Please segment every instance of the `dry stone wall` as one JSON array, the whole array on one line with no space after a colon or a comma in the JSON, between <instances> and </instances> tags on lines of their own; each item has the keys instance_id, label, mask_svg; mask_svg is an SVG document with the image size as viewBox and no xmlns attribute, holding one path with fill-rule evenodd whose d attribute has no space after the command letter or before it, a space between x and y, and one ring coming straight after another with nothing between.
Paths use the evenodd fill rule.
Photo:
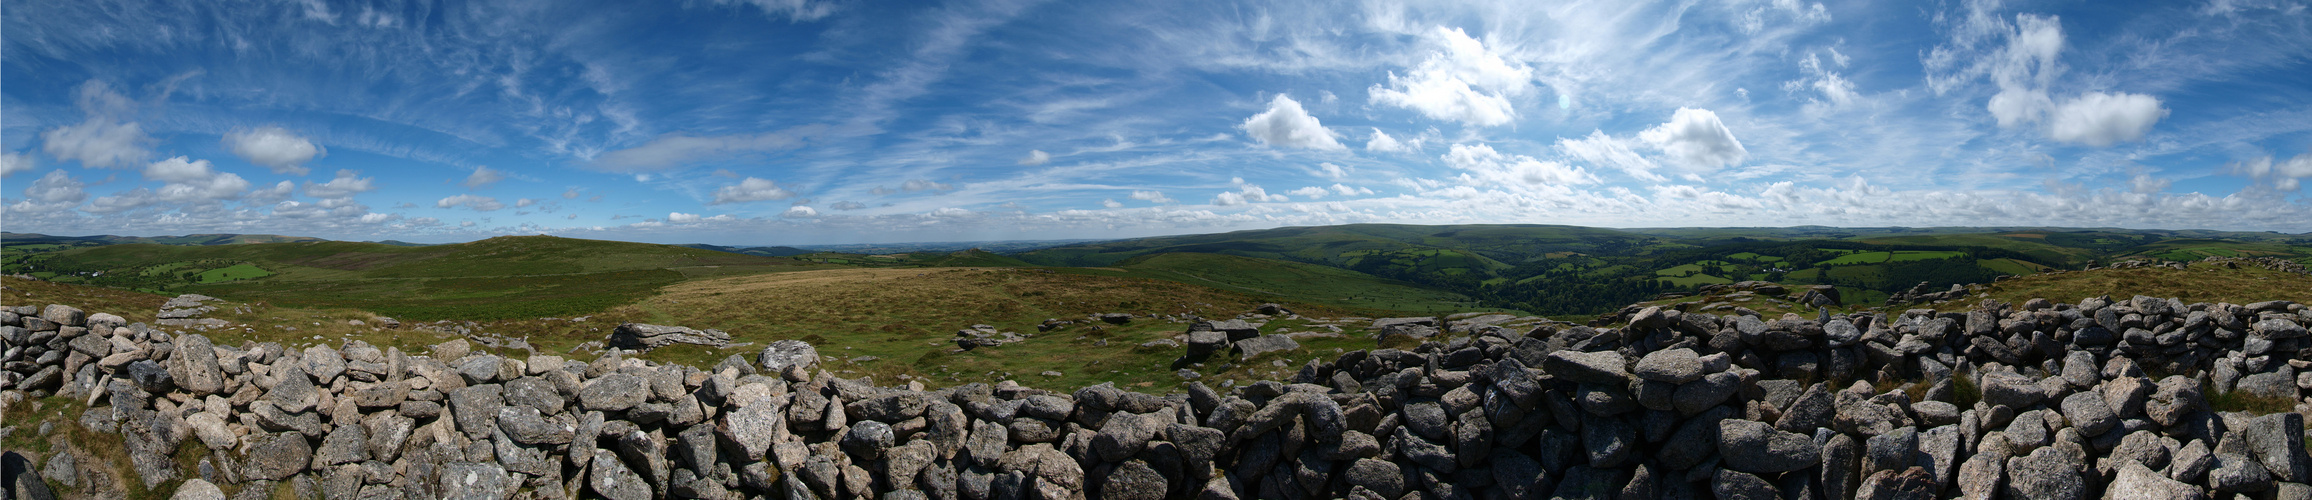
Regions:
<instances>
[{"instance_id":1,"label":"dry stone wall","mask_svg":"<svg viewBox=\"0 0 2312 500\"><path fill-rule=\"evenodd\" d=\"M7 398L66 396L90 403L77 424L121 436L134 459L136 480L155 485L185 478L179 498L219 498L222 484L248 495L287 481L331 498L1102 498L2020 498L2312 498L2302 412L2312 380L2311 312L2295 303L2214 304L2136 297L2068 303L1985 304L1970 311L1768 318L1643 308L1622 329L1548 325L1525 332L1492 327L1407 350L1356 351L1302 367L1290 382L1262 382L1224 392L1193 382L1183 394L1152 395L1102 385L1055 392L1005 382L929 390L834 377L808 343L777 341L752 360L733 357L713 367L665 365L613 355L591 360L490 355L453 340L421 355L355 343L294 349L275 344L218 345L200 334L176 334L67 306L0 308ZM2298 411L2260 415L2214 412L2209 397L2238 393L2295 404ZM194 470L183 469L168 456L186 442L215 450ZM17 474L9 489L34 498L46 487ZM34 465L18 455L1 464L19 470Z\"/></svg>"}]
</instances>

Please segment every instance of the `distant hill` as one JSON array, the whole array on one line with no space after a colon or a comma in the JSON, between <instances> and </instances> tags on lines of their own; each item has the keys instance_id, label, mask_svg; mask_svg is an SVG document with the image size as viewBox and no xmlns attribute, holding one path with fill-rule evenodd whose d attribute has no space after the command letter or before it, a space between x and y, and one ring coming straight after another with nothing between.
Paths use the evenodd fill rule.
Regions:
<instances>
[{"instance_id":1,"label":"distant hill","mask_svg":"<svg viewBox=\"0 0 2312 500\"><path fill-rule=\"evenodd\" d=\"M1298 227L1099 242L1055 247L1016 254L1024 262L1059 266L1107 266L1148 256L1178 253L1223 254L1321 265L1457 292L1492 306L1517 308L1548 314L1594 314L1667 292L1688 291L1704 285L1756 280L1838 285L1854 301L1883 300L1887 294L1925 282L1934 287L1990 281L2001 275L2023 275L2130 259L2194 260L2206 257L2266 256L2312 262L2312 235L2207 231L2035 228L1840 228L1816 226L1781 228L1671 228L1617 229L1540 225L1444 225L1353 224L1340 226Z\"/></svg>"},{"instance_id":2,"label":"distant hill","mask_svg":"<svg viewBox=\"0 0 2312 500\"><path fill-rule=\"evenodd\" d=\"M150 237L105 235L89 236L56 236L34 233L0 232L0 239L11 245L26 244L99 245L144 243L170 245L221 245L312 241L327 241L320 238L258 234L196 234L177 236L156 236Z\"/></svg>"},{"instance_id":3,"label":"distant hill","mask_svg":"<svg viewBox=\"0 0 2312 500\"><path fill-rule=\"evenodd\" d=\"M506 236L465 243L414 247L362 242L316 241L206 246L186 246L145 243L119 244L10 256L6 271L61 281L170 293L200 293L246 301L265 301L307 307L355 307L409 318L464 318L535 317L579 313L619 304L688 277L799 269L807 264L792 259L738 254L678 246L538 236Z\"/></svg>"},{"instance_id":4,"label":"distant hill","mask_svg":"<svg viewBox=\"0 0 2312 500\"><path fill-rule=\"evenodd\" d=\"M785 246L757 247L734 247L705 244L687 244L678 246L733 253L772 257L784 257L814 253L814 251Z\"/></svg>"}]
</instances>

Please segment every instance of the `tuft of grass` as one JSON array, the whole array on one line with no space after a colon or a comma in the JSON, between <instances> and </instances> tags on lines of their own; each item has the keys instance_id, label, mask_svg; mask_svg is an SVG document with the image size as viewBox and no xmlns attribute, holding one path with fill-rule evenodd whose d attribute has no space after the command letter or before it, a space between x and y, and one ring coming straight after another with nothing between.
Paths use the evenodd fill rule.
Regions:
<instances>
[{"instance_id":1,"label":"tuft of grass","mask_svg":"<svg viewBox=\"0 0 2312 500\"><path fill-rule=\"evenodd\" d=\"M2202 390L2211 409L2218 412L2247 412L2254 415L2260 415L2290 412L2294 411L2296 402L2293 398L2260 396L2243 391L2215 392L2211 384L2203 383Z\"/></svg>"},{"instance_id":2,"label":"tuft of grass","mask_svg":"<svg viewBox=\"0 0 2312 500\"><path fill-rule=\"evenodd\" d=\"M1981 400L1982 394L1980 388L1971 376L1953 374L1953 387L1954 405L1962 409L1973 408L1975 404Z\"/></svg>"}]
</instances>

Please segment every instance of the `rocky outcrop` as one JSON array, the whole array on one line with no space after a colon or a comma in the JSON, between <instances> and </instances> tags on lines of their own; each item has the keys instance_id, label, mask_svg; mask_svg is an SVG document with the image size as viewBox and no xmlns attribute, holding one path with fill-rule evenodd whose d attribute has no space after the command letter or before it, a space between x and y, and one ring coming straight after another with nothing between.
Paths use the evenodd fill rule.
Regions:
<instances>
[{"instance_id":1,"label":"rocky outcrop","mask_svg":"<svg viewBox=\"0 0 2312 500\"><path fill-rule=\"evenodd\" d=\"M0 337L8 354L0 388L29 397L60 395L91 403L80 421L160 460L135 460L137 478L154 485L184 477L188 497L212 497L215 485L308 484L328 495L361 498L1407 498L1679 498L1718 497L1927 498L2193 498L2289 496L2312 490L2301 414L2215 413L2202 388L2272 394L2303 403L2312 370L2312 313L2294 303L2200 304L2137 296L2067 303L1984 304L1970 311L1769 318L1650 309L1619 329L1550 324L1522 332L1495 326L1402 349L1355 351L1307 365L1289 380L1260 382L1222 392L1191 382L1179 394L1153 395L1102 385L1053 392L1008 382L929 390L835 377L808 343L775 341L753 360L737 358L706 369L609 356L585 362L473 352L460 340L419 354L355 343L299 349L273 344L221 345L63 306L0 308ZM1189 349L1261 342L1278 334L1240 338L1218 324L1190 330ZM180 445L212 448L203 470L185 470L165 456ZM27 457L8 464L28 470L42 462ZM1882 391L1872 381L1916 385Z\"/></svg>"},{"instance_id":2,"label":"rocky outcrop","mask_svg":"<svg viewBox=\"0 0 2312 500\"><path fill-rule=\"evenodd\" d=\"M667 326L636 323L626 323L617 326L605 340L606 345L615 348L639 351L646 351L677 343L707 346L720 348L728 345L731 339L729 334L715 329L701 330L678 326Z\"/></svg>"}]
</instances>

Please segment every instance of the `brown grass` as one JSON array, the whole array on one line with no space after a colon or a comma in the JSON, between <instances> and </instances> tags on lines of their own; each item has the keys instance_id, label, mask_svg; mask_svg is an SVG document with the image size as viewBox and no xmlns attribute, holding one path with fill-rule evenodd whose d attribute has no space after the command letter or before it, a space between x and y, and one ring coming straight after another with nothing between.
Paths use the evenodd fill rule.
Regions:
<instances>
[{"instance_id":1,"label":"brown grass","mask_svg":"<svg viewBox=\"0 0 2312 500\"><path fill-rule=\"evenodd\" d=\"M2162 268L2108 269L2032 275L1991 284L1989 297L2018 305L2032 298L2044 298L2057 303L2077 303L2083 299L2108 295L2116 299L2123 299L2137 295L2180 299L2187 303L2208 302L2225 302L2240 304L2271 300L2312 301L2312 275L2281 272L2245 266L2239 269L2229 269L2210 264L2194 264L2183 270ZM1977 304L1981 300L1972 298L1946 304L1940 309L1961 310Z\"/></svg>"}]
</instances>

